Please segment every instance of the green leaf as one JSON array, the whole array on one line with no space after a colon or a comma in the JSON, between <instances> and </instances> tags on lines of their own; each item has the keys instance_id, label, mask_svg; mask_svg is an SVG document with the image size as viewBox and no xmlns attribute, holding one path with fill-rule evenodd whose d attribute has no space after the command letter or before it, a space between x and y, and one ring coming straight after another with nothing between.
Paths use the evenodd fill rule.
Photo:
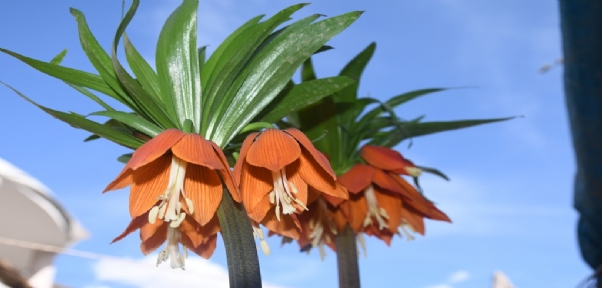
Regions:
<instances>
[{"instance_id":1,"label":"green leaf","mask_svg":"<svg viewBox=\"0 0 602 288\"><path fill-rule=\"evenodd\" d=\"M122 86L128 91L130 98L136 105L140 109L134 109L136 107L132 107L136 114L152 120L163 128L172 128L177 127L175 119L170 119L167 113L164 109L163 103L146 92L146 90L140 85L138 81L131 77L127 71L123 68L118 59L116 50L120 39L129 23L135 14L139 3L139 1L135 0L122 20L116 32L112 47L112 64L116 74Z\"/></svg>"},{"instance_id":2,"label":"green leaf","mask_svg":"<svg viewBox=\"0 0 602 288\"><path fill-rule=\"evenodd\" d=\"M123 43L126 55L126 58L130 68L136 77L136 79L150 96L158 103L163 103L160 97L160 90L158 78L155 72L133 45L125 32L123 35ZM169 115L173 117L169 117L175 119L175 115Z\"/></svg>"},{"instance_id":3,"label":"green leaf","mask_svg":"<svg viewBox=\"0 0 602 288\"><path fill-rule=\"evenodd\" d=\"M215 127L216 121L214 114L223 115L233 96L232 90L237 88L232 85L233 82L244 77L239 75L246 66L248 61L261 50L265 47L265 42L269 41L270 33L281 24L288 20L292 14L303 7L308 4L298 4L289 7L281 11L266 21L255 25L251 25L235 37L224 51L215 65L214 70L208 80L204 96L205 103L203 109L203 126L201 130L208 138ZM310 22L314 21L315 17Z\"/></svg>"},{"instance_id":4,"label":"green leaf","mask_svg":"<svg viewBox=\"0 0 602 288\"><path fill-rule=\"evenodd\" d=\"M131 158L133 154L134 153L126 153L128 154L124 154L118 157L117 160L122 163L127 164L127 163Z\"/></svg>"},{"instance_id":5,"label":"green leaf","mask_svg":"<svg viewBox=\"0 0 602 288\"><path fill-rule=\"evenodd\" d=\"M309 25L303 25L297 26L293 29L287 29L257 54L243 72L244 78L239 77L237 81L243 81L240 86L233 85L236 90L231 89L228 93L236 93L226 111L222 116L228 115L228 117L222 117L216 129L212 130L211 139L218 144L224 145L278 95L279 91L284 87L299 66L330 39L346 28L360 16L362 12L352 12L340 16L334 17Z\"/></svg>"},{"instance_id":6,"label":"green leaf","mask_svg":"<svg viewBox=\"0 0 602 288\"><path fill-rule=\"evenodd\" d=\"M111 58L100 45L89 29L84 16L79 10L70 7L70 11L77 21L80 42L81 46L91 63L99 73L102 78L116 94L122 102L130 107L135 107L135 105L126 94L118 80L112 65Z\"/></svg>"},{"instance_id":7,"label":"green leaf","mask_svg":"<svg viewBox=\"0 0 602 288\"><path fill-rule=\"evenodd\" d=\"M335 102L349 101L354 101L357 97L357 91L359 86L359 82L362 74L366 66L372 57L376 47L376 43L372 42L361 52L348 63L341 71L339 75L343 76L347 76L355 80L356 84L352 85L341 91L335 96Z\"/></svg>"},{"instance_id":8,"label":"green leaf","mask_svg":"<svg viewBox=\"0 0 602 288\"><path fill-rule=\"evenodd\" d=\"M303 64L301 68L301 81L304 82L314 80L318 77L316 77L313 65L311 58L308 58Z\"/></svg>"},{"instance_id":9,"label":"green leaf","mask_svg":"<svg viewBox=\"0 0 602 288\"><path fill-rule=\"evenodd\" d=\"M197 18L198 0L184 0L182 4L168 17L161 31L156 50L156 68L163 99L168 111L175 111L177 127L181 127L186 119L192 120L197 133L200 126L201 116L201 84L196 42L197 38Z\"/></svg>"},{"instance_id":10,"label":"green leaf","mask_svg":"<svg viewBox=\"0 0 602 288\"><path fill-rule=\"evenodd\" d=\"M422 89L408 92L391 98L385 102L389 107L394 108L402 104L414 99L431 93L438 92L450 89L451 88L430 88L428 89Z\"/></svg>"},{"instance_id":11,"label":"green leaf","mask_svg":"<svg viewBox=\"0 0 602 288\"><path fill-rule=\"evenodd\" d=\"M102 100L97 96L85 88L72 84L68 82L64 82L68 85L76 90L89 98L107 110L112 111L116 110Z\"/></svg>"},{"instance_id":12,"label":"green leaf","mask_svg":"<svg viewBox=\"0 0 602 288\"><path fill-rule=\"evenodd\" d=\"M130 135L118 131L99 123L87 119L81 115L70 113L66 113L48 108L38 104L17 90L5 83L0 81L0 85L1 83L13 91L25 100L36 106L56 118L71 125L72 127L82 129L93 133L116 143L130 148L135 149L142 145L142 141Z\"/></svg>"},{"instance_id":13,"label":"green leaf","mask_svg":"<svg viewBox=\"0 0 602 288\"><path fill-rule=\"evenodd\" d=\"M318 101L325 97L326 97L353 83L353 80L344 76L338 76L336 77L324 78L301 83L293 86L291 90L281 97L278 97L263 110L268 112L265 116L261 117L261 121L274 123L289 114Z\"/></svg>"},{"instance_id":14,"label":"green leaf","mask_svg":"<svg viewBox=\"0 0 602 288\"><path fill-rule=\"evenodd\" d=\"M41 61L21 55L6 49L0 48L0 51L14 57L37 70L48 75L75 85L92 89L112 97L123 103L123 101L106 83L100 76L83 71Z\"/></svg>"},{"instance_id":15,"label":"green leaf","mask_svg":"<svg viewBox=\"0 0 602 288\"><path fill-rule=\"evenodd\" d=\"M52 59L51 60L49 63L51 64L60 65L61 61L62 62L68 51L67 49L64 49Z\"/></svg>"},{"instance_id":16,"label":"green leaf","mask_svg":"<svg viewBox=\"0 0 602 288\"><path fill-rule=\"evenodd\" d=\"M89 114L94 115L105 116L123 123L128 126L148 136L153 137L161 133L163 130L159 127L145 119L137 115L125 112L119 111L100 111Z\"/></svg>"},{"instance_id":17,"label":"green leaf","mask_svg":"<svg viewBox=\"0 0 602 288\"><path fill-rule=\"evenodd\" d=\"M206 60L206 47L208 46L203 46L199 48L198 48L197 52L198 56L199 66L199 70L202 76L203 65L204 67Z\"/></svg>"},{"instance_id":18,"label":"green leaf","mask_svg":"<svg viewBox=\"0 0 602 288\"><path fill-rule=\"evenodd\" d=\"M400 123L405 129L404 133L400 133L396 130L393 130L383 135L372 140L369 144L392 147L406 139L448 131L466 128L484 124L506 121L516 117L507 117L505 118L484 119L468 120L445 121L441 122L404 122Z\"/></svg>"},{"instance_id":19,"label":"green leaf","mask_svg":"<svg viewBox=\"0 0 602 288\"><path fill-rule=\"evenodd\" d=\"M450 180L449 177L440 171L434 168L432 168L421 166L415 166L420 169L424 172L430 173L438 176L448 181Z\"/></svg>"}]
</instances>

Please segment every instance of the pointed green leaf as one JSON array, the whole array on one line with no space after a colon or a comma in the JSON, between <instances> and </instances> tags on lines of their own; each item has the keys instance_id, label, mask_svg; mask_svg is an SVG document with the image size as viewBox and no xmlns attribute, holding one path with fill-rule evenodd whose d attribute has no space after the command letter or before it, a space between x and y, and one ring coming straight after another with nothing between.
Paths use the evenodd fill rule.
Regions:
<instances>
[{"instance_id":1,"label":"pointed green leaf","mask_svg":"<svg viewBox=\"0 0 602 288\"><path fill-rule=\"evenodd\" d=\"M136 77L136 79L150 96L158 103L163 103L160 97L160 90L157 76L155 72L133 45L125 32L123 35L123 44L126 54L126 58L130 68ZM175 119L175 115L169 115L173 117L170 117Z\"/></svg>"},{"instance_id":2,"label":"pointed green leaf","mask_svg":"<svg viewBox=\"0 0 602 288\"><path fill-rule=\"evenodd\" d=\"M312 61L310 56L303 64L301 68L301 81L304 82L314 80L317 78L315 74L315 73Z\"/></svg>"},{"instance_id":3,"label":"pointed green leaf","mask_svg":"<svg viewBox=\"0 0 602 288\"><path fill-rule=\"evenodd\" d=\"M49 63L51 64L58 65L62 62L68 51L67 49L64 49L52 59L51 60Z\"/></svg>"},{"instance_id":4,"label":"pointed green leaf","mask_svg":"<svg viewBox=\"0 0 602 288\"><path fill-rule=\"evenodd\" d=\"M223 115L229 115L222 118L216 129L212 129L211 139L215 142L222 145L226 143L276 97L292 76L297 68L326 42L346 28L360 16L362 12L353 12L334 17L309 25L302 25L292 29L287 29L257 54L242 73L247 76L236 81L243 81L240 86L232 85L237 89L228 93L236 93L226 111Z\"/></svg>"},{"instance_id":5,"label":"pointed green leaf","mask_svg":"<svg viewBox=\"0 0 602 288\"><path fill-rule=\"evenodd\" d=\"M198 132L200 126L201 98L201 87L197 49L197 18L198 0L184 0L182 4L168 17L161 31L156 50L156 66L161 90L167 110L175 111L177 127L181 127L186 119L192 120Z\"/></svg>"},{"instance_id":6,"label":"pointed green leaf","mask_svg":"<svg viewBox=\"0 0 602 288\"><path fill-rule=\"evenodd\" d=\"M268 111L266 115L260 118L261 121L274 123L289 114L318 101L325 97L326 97L353 83L353 80L344 76L338 76L336 77L324 78L301 83L293 86L291 90L281 97L278 97L263 110Z\"/></svg>"},{"instance_id":7,"label":"pointed green leaf","mask_svg":"<svg viewBox=\"0 0 602 288\"><path fill-rule=\"evenodd\" d=\"M348 101L354 101L357 97L357 90L359 86L359 82L362 74L365 68L372 57L376 47L376 43L372 42L361 52L348 63L342 70L339 75L343 76L347 76L355 80L356 80L356 84L352 85L341 91L335 96L335 102Z\"/></svg>"},{"instance_id":8,"label":"pointed green leaf","mask_svg":"<svg viewBox=\"0 0 602 288\"><path fill-rule=\"evenodd\" d=\"M432 168L421 166L415 166L420 169L424 172L430 173L438 176L448 181L450 180L449 177L440 171L434 168Z\"/></svg>"},{"instance_id":9,"label":"pointed green leaf","mask_svg":"<svg viewBox=\"0 0 602 288\"><path fill-rule=\"evenodd\" d=\"M203 46L199 48L198 48L197 52L198 56L199 66L199 70L202 76L203 65L204 67L206 60L206 50L207 46Z\"/></svg>"},{"instance_id":10,"label":"pointed green leaf","mask_svg":"<svg viewBox=\"0 0 602 288\"><path fill-rule=\"evenodd\" d=\"M16 93L22 98L58 119L71 125L72 127L82 129L93 133L121 145L134 149L138 148L143 142L132 136L118 131L99 123L87 119L81 115L73 113L66 113L48 108L38 104L15 89L4 82L0 82L1 83Z\"/></svg>"},{"instance_id":11,"label":"pointed green leaf","mask_svg":"<svg viewBox=\"0 0 602 288\"><path fill-rule=\"evenodd\" d=\"M397 96L391 98L385 102L389 107L394 108L402 104L414 99L431 93L438 92L450 89L451 88L431 88L427 89L423 89L407 92Z\"/></svg>"},{"instance_id":12,"label":"pointed green leaf","mask_svg":"<svg viewBox=\"0 0 602 288\"><path fill-rule=\"evenodd\" d=\"M298 4L286 8L264 22L250 26L236 37L223 52L216 64L209 79L208 79L204 97L205 103L203 109L203 126L200 130L205 134L210 133L215 127L216 122L215 118L210 120L213 114L223 115L225 109L232 98L234 93L228 93L237 87L232 87L232 83L237 79L243 78L239 72L247 66L247 61L265 46L264 42L269 40L270 33L281 24L288 20L292 14L303 7L308 4Z\"/></svg>"},{"instance_id":13,"label":"pointed green leaf","mask_svg":"<svg viewBox=\"0 0 602 288\"><path fill-rule=\"evenodd\" d=\"M142 133L151 137L153 137L161 133L163 130L159 127L145 119L137 115L125 112L119 111L100 111L89 114L94 115L105 116L121 122L130 127L141 132Z\"/></svg>"},{"instance_id":14,"label":"pointed green leaf","mask_svg":"<svg viewBox=\"0 0 602 288\"><path fill-rule=\"evenodd\" d=\"M131 100L135 103L139 110L133 109L136 113L148 119L150 119L163 128L167 129L177 127L175 119L170 119L167 113L164 109L163 103L158 99L152 97L140 84L137 80L133 79L127 71L123 68L118 59L116 50L120 39L129 23L135 14L139 3L139 1L135 0L123 19L122 20L116 32L112 47L112 56L111 61L116 74L122 86L126 89Z\"/></svg>"},{"instance_id":15,"label":"pointed green leaf","mask_svg":"<svg viewBox=\"0 0 602 288\"><path fill-rule=\"evenodd\" d=\"M41 61L21 55L6 49L0 48L0 51L16 58L27 64L37 70L48 75L75 85L92 89L112 97L123 103L122 99L110 88L100 76L83 71L57 65Z\"/></svg>"},{"instance_id":16,"label":"pointed green leaf","mask_svg":"<svg viewBox=\"0 0 602 288\"><path fill-rule=\"evenodd\" d=\"M112 65L111 58L100 45L89 29L84 16L79 10L70 7L70 11L77 21L80 42L82 47L90 62L99 73L102 78L116 94L119 97L120 101L132 108L136 106L126 94L118 80Z\"/></svg>"},{"instance_id":17,"label":"pointed green leaf","mask_svg":"<svg viewBox=\"0 0 602 288\"><path fill-rule=\"evenodd\" d=\"M133 154L134 153L126 153L128 154L124 154L118 157L117 160L122 163L127 164L127 163L131 158Z\"/></svg>"}]
</instances>

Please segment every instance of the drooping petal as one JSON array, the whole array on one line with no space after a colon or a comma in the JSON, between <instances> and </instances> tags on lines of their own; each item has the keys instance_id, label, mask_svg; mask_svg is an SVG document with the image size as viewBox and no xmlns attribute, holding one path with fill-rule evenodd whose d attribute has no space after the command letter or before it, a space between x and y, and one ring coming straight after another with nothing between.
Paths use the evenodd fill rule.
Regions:
<instances>
[{"instance_id":1,"label":"drooping petal","mask_svg":"<svg viewBox=\"0 0 602 288\"><path fill-rule=\"evenodd\" d=\"M391 170L402 169L408 164L404 160L403 156L398 152L389 148L380 146L366 145L361 148L360 153L361 157L367 162L371 165L377 168L385 170Z\"/></svg>"},{"instance_id":2,"label":"drooping petal","mask_svg":"<svg viewBox=\"0 0 602 288\"><path fill-rule=\"evenodd\" d=\"M217 170L224 168L220 160L216 154L212 146L210 141L204 139L201 135L193 133L186 133L171 149L174 155L187 162Z\"/></svg>"},{"instance_id":3,"label":"drooping petal","mask_svg":"<svg viewBox=\"0 0 602 288\"><path fill-rule=\"evenodd\" d=\"M301 150L297 141L290 135L277 129L267 129L259 135L249 149L245 158L248 163L254 166L265 168L273 172L279 171L299 158Z\"/></svg>"},{"instance_id":4,"label":"drooping petal","mask_svg":"<svg viewBox=\"0 0 602 288\"><path fill-rule=\"evenodd\" d=\"M285 168L287 177L289 184L293 184L297 190L297 193L292 195L307 207L308 195L308 186L303 180L298 172L299 171L300 163L298 160L289 165ZM303 211L305 208L302 207L295 202L293 204L299 211Z\"/></svg>"},{"instance_id":5,"label":"drooping petal","mask_svg":"<svg viewBox=\"0 0 602 288\"><path fill-rule=\"evenodd\" d=\"M213 254L216 248L217 240L217 235L215 234L208 237L207 241L197 247L193 247L192 242L187 235L183 234L182 237L182 244L184 245L191 251L205 259L209 259Z\"/></svg>"},{"instance_id":6,"label":"drooping petal","mask_svg":"<svg viewBox=\"0 0 602 288\"><path fill-rule=\"evenodd\" d=\"M103 193L110 191L121 189L131 185L133 182L133 170L129 168L129 164L126 164L122 171L119 174L103 191Z\"/></svg>"},{"instance_id":7,"label":"drooping petal","mask_svg":"<svg viewBox=\"0 0 602 288\"><path fill-rule=\"evenodd\" d=\"M219 171L221 177L232 197L236 202L240 203L241 201L239 186L234 181L233 173L230 169L227 159L223 152L219 146L213 142L210 143L213 147L214 151L218 156L224 168Z\"/></svg>"},{"instance_id":8,"label":"drooping petal","mask_svg":"<svg viewBox=\"0 0 602 288\"><path fill-rule=\"evenodd\" d=\"M381 209L385 210L388 217L387 223L389 231L393 233L397 232L397 227L401 224L402 218L401 220L402 214L401 216L402 205L403 205L399 195L390 194L384 191L379 191L379 189L375 189L375 195L379 205Z\"/></svg>"},{"instance_id":9,"label":"drooping petal","mask_svg":"<svg viewBox=\"0 0 602 288\"><path fill-rule=\"evenodd\" d=\"M398 182L393 179L389 174L379 169L375 169L375 173L374 175L373 182L378 186L383 189L389 190L389 191L397 193L401 195L404 191L403 189Z\"/></svg>"},{"instance_id":10,"label":"drooping petal","mask_svg":"<svg viewBox=\"0 0 602 288\"><path fill-rule=\"evenodd\" d=\"M342 202L346 200L346 199L341 198L332 196L328 194L322 193L322 197L329 203L334 207L338 207ZM340 189L346 189L339 183L337 183L338 188L340 185Z\"/></svg>"},{"instance_id":11,"label":"drooping petal","mask_svg":"<svg viewBox=\"0 0 602 288\"><path fill-rule=\"evenodd\" d=\"M146 214L135 218L131 221L130 222L124 231L118 236L112 240L111 244L121 240L126 237L126 236L139 229L148 221L148 217Z\"/></svg>"},{"instance_id":12,"label":"drooping petal","mask_svg":"<svg viewBox=\"0 0 602 288\"><path fill-rule=\"evenodd\" d=\"M331 215L333 221L336 227L338 233L342 232L346 225L347 225L348 221L345 215L346 213L343 212L344 209L349 207L348 204L345 204L349 201L348 200L338 205L338 209L334 209L334 211Z\"/></svg>"},{"instance_id":13,"label":"drooping petal","mask_svg":"<svg viewBox=\"0 0 602 288\"><path fill-rule=\"evenodd\" d=\"M192 164L188 166L186 173L186 177L184 181L184 189L186 196L192 201L194 208L194 212L192 216L200 225L204 225L212 219L222 199L223 191L221 182L217 172L206 167Z\"/></svg>"},{"instance_id":14,"label":"drooping petal","mask_svg":"<svg viewBox=\"0 0 602 288\"><path fill-rule=\"evenodd\" d=\"M140 244L141 251L144 255L148 255L154 251L158 248L166 241L167 237L168 224L164 222L150 238Z\"/></svg>"},{"instance_id":15,"label":"drooping petal","mask_svg":"<svg viewBox=\"0 0 602 288\"><path fill-rule=\"evenodd\" d=\"M181 235L186 235L191 241L193 246L196 247L200 245L204 242L206 237L201 233L200 232L201 227L196 227L199 225L194 219L187 217L186 217L179 227L179 229L181 233Z\"/></svg>"},{"instance_id":16,"label":"drooping petal","mask_svg":"<svg viewBox=\"0 0 602 288\"><path fill-rule=\"evenodd\" d=\"M272 210L276 208L271 204L269 200L269 196L266 194L255 206L252 210L247 208L247 213L250 219L257 222L261 222L265 217L269 210Z\"/></svg>"},{"instance_id":17,"label":"drooping petal","mask_svg":"<svg viewBox=\"0 0 602 288\"><path fill-rule=\"evenodd\" d=\"M324 193L339 197L338 195L333 195L333 193L336 193L336 179L331 178L329 174L319 167L319 165L307 151L304 149L299 160L300 160L299 173L301 177L306 183L322 193Z\"/></svg>"},{"instance_id":18,"label":"drooping petal","mask_svg":"<svg viewBox=\"0 0 602 288\"><path fill-rule=\"evenodd\" d=\"M254 142L259 132L255 132L250 134L245 138L245 139L240 150L240 153L238 159L235 164L234 169L234 180L237 186L240 185L241 178L240 180L240 178L242 170L242 165L245 161L245 160L248 150Z\"/></svg>"},{"instance_id":19,"label":"drooping petal","mask_svg":"<svg viewBox=\"0 0 602 288\"><path fill-rule=\"evenodd\" d=\"M406 209L402 209L402 219L410 225L414 231L422 235L426 234L425 233L425 228L424 221L423 217L419 215L416 211L411 208L403 206Z\"/></svg>"},{"instance_id":20,"label":"drooping petal","mask_svg":"<svg viewBox=\"0 0 602 288\"><path fill-rule=\"evenodd\" d=\"M369 186L373 180L376 169L368 165L362 164L355 164L351 169L337 179L347 188L348 192L353 193L357 193L361 192Z\"/></svg>"},{"instance_id":21,"label":"drooping petal","mask_svg":"<svg viewBox=\"0 0 602 288\"><path fill-rule=\"evenodd\" d=\"M186 133L176 129L169 129L164 131L138 148L133 154L128 164L134 171L141 167L155 160L163 155L183 137Z\"/></svg>"},{"instance_id":22,"label":"drooping petal","mask_svg":"<svg viewBox=\"0 0 602 288\"><path fill-rule=\"evenodd\" d=\"M293 214L282 216L280 217L280 221L276 218L275 209L270 209L265 216L261 223L268 229L283 236L289 237L298 240L300 236L299 232L300 224L295 215Z\"/></svg>"},{"instance_id":23,"label":"drooping petal","mask_svg":"<svg viewBox=\"0 0 602 288\"><path fill-rule=\"evenodd\" d=\"M451 223L452 222L450 218L443 212L440 210L433 204L433 206L430 212L426 217L432 220L444 221L447 222Z\"/></svg>"},{"instance_id":24,"label":"drooping petal","mask_svg":"<svg viewBox=\"0 0 602 288\"><path fill-rule=\"evenodd\" d=\"M247 211L253 210L258 203L271 191L274 189L272 175L268 169L253 166L247 163L243 163L240 188L243 203Z\"/></svg>"},{"instance_id":25,"label":"drooping petal","mask_svg":"<svg viewBox=\"0 0 602 288\"><path fill-rule=\"evenodd\" d=\"M151 209L154 204L158 201L158 197L164 192L168 185L171 161L172 156L168 153L159 158L151 164L142 167L134 172L132 186L130 190L130 214L132 218L138 217Z\"/></svg>"},{"instance_id":26,"label":"drooping petal","mask_svg":"<svg viewBox=\"0 0 602 288\"><path fill-rule=\"evenodd\" d=\"M146 213L139 217L146 217L147 220L145 224L141 227L140 232L140 237L142 241L145 241L151 238L162 225L163 225L164 221L161 219L156 218L154 224L149 223L148 220L148 213Z\"/></svg>"},{"instance_id":27,"label":"drooping petal","mask_svg":"<svg viewBox=\"0 0 602 288\"><path fill-rule=\"evenodd\" d=\"M365 197L361 194L353 194L355 195L350 195L350 199L346 202L349 206L346 217L348 221L350 226L355 232L359 232L363 226L364 220L368 211L367 204Z\"/></svg>"},{"instance_id":28,"label":"drooping petal","mask_svg":"<svg viewBox=\"0 0 602 288\"><path fill-rule=\"evenodd\" d=\"M307 150L312 157L320 166L320 167L334 179L337 178L327 158L319 151L315 147L310 140L304 133L299 130L295 128L288 128L283 131L289 134L293 137L301 144L304 149L301 150Z\"/></svg>"}]
</instances>

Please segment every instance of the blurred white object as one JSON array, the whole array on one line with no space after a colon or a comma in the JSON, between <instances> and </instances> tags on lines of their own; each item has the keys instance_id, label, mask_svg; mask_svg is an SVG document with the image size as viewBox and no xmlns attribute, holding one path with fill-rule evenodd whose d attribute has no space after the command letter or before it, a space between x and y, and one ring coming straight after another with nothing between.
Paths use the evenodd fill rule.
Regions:
<instances>
[{"instance_id":1,"label":"blurred white object","mask_svg":"<svg viewBox=\"0 0 602 288\"><path fill-rule=\"evenodd\" d=\"M65 248L87 237L87 233L83 227L65 211L61 205L53 199L51 191L37 180L4 160L0 158L0 211L0 241L0 260L4 261L19 271L28 281L33 288L52 288L54 284L55 269L53 262L56 253L19 245L20 241L24 243L35 243Z\"/></svg>"},{"instance_id":2,"label":"blurred white object","mask_svg":"<svg viewBox=\"0 0 602 288\"><path fill-rule=\"evenodd\" d=\"M515 288L515 287L510 280L503 272L499 271L495 271L493 275L492 288Z\"/></svg>"}]
</instances>

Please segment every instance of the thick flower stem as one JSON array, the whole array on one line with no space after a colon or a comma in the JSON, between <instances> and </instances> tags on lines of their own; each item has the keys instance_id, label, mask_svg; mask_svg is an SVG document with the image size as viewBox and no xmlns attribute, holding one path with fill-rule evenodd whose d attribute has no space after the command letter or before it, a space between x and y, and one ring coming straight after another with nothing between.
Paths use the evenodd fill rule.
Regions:
<instances>
[{"instance_id":1,"label":"thick flower stem","mask_svg":"<svg viewBox=\"0 0 602 288\"><path fill-rule=\"evenodd\" d=\"M218 215L221 226L226 251L230 288L253 288L262 287L258 256L252 228L244 208L233 200L229 192L224 188L223 198L218 211Z\"/></svg>"},{"instance_id":2,"label":"thick flower stem","mask_svg":"<svg viewBox=\"0 0 602 288\"><path fill-rule=\"evenodd\" d=\"M356 240L354 231L350 227L349 225L346 225L342 232L336 236L337 261L339 277L339 288L360 288L360 283L357 248Z\"/></svg>"}]
</instances>

